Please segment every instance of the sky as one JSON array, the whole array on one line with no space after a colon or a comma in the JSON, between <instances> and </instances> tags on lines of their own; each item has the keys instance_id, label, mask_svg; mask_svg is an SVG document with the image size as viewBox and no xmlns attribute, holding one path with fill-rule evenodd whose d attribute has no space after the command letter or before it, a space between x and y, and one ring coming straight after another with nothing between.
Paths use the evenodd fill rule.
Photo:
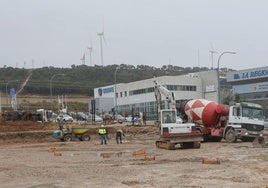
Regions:
<instances>
[{"instance_id":1,"label":"sky","mask_svg":"<svg viewBox=\"0 0 268 188\"><path fill-rule=\"evenodd\" d=\"M220 68L226 67L237 70L247 69L267 66L268 52L268 21L267 0L143 0L0 0L0 67L8 66L22 68L38 68L46 66L63 67L69 68L73 65L107 65L115 64L144 65L159 67L166 65L171 65L183 67L210 67L217 68L218 61ZM226 53L219 58L223 52L236 52L236 54ZM103 38L96 34L104 32ZM85 63L80 59L85 55ZM101 56L101 43L103 54ZM92 48L91 52L88 47Z\"/></svg>"}]
</instances>

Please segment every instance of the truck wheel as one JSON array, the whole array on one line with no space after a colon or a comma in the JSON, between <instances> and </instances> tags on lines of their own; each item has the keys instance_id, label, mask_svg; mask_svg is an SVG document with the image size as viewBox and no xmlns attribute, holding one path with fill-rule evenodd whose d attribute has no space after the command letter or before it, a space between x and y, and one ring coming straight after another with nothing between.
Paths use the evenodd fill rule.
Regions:
<instances>
[{"instance_id":1,"label":"truck wheel","mask_svg":"<svg viewBox=\"0 0 268 188\"><path fill-rule=\"evenodd\" d=\"M66 134L64 137L64 141L68 142L72 141L72 136L70 134Z\"/></svg>"},{"instance_id":2,"label":"truck wheel","mask_svg":"<svg viewBox=\"0 0 268 188\"><path fill-rule=\"evenodd\" d=\"M203 142L207 142L209 139L209 135L208 134L204 134L203 137Z\"/></svg>"},{"instance_id":3,"label":"truck wheel","mask_svg":"<svg viewBox=\"0 0 268 188\"><path fill-rule=\"evenodd\" d=\"M229 129L226 133L225 138L226 141L230 143L235 143L237 139L236 134L235 136L235 131L233 129Z\"/></svg>"},{"instance_id":4,"label":"truck wheel","mask_svg":"<svg viewBox=\"0 0 268 188\"><path fill-rule=\"evenodd\" d=\"M82 141L90 141L90 135L86 134L82 135Z\"/></svg>"}]
</instances>

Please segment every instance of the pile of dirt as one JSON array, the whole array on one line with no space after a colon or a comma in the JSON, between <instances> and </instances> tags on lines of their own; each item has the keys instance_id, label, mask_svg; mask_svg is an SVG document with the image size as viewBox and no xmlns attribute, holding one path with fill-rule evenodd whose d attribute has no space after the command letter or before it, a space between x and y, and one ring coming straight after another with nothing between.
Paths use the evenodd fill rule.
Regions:
<instances>
[{"instance_id":1,"label":"pile of dirt","mask_svg":"<svg viewBox=\"0 0 268 188\"><path fill-rule=\"evenodd\" d=\"M59 126L58 125L54 123L39 122L29 121L3 121L5 122L0 122L0 132L10 132L27 131L45 130L52 130Z\"/></svg>"},{"instance_id":2,"label":"pile of dirt","mask_svg":"<svg viewBox=\"0 0 268 188\"><path fill-rule=\"evenodd\" d=\"M48 123L28 121L8 121L4 122L0 122L0 142L12 143L25 142L53 142L56 140L52 136L54 130L58 130L59 128L57 123ZM133 136L140 135L155 135L158 133L158 129L156 127L152 126L141 127L135 126L126 126L119 124L114 124L112 125L106 126L108 134L108 137L113 137L117 129L122 129L125 134ZM89 128L89 134L93 137L98 136L98 131L99 125L94 125L84 124L82 125L78 123L67 123L69 124L64 124L64 128L69 127L69 128L76 127L84 127Z\"/></svg>"}]
</instances>

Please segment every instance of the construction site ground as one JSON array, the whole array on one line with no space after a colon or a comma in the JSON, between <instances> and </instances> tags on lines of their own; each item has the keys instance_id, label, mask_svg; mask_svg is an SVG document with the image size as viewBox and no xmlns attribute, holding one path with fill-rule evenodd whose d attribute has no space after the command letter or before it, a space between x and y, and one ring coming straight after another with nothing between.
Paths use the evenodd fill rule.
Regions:
<instances>
[{"instance_id":1,"label":"construction site ground","mask_svg":"<svg viewBox=\"0 0 268 188\"><path fill-rule=\"evenodd\" d=\"M63 142L52 137L52 131L58 128L58 124L52 124L32 122L0 122L0 177L1 187L49 188L74 187L136 187L201 187L250 187L268 187L268 148L257 148L250 142L227 143L223 140L220 142L211 142L201 143L201 149L179 149L174 150L156 149L155 142L159 137L158 132L158 128L150 125L138 127L128 126L125 124L115 124L107 126L108 132L108 145L101 145L96 131L99 125L89 125L73 123L70 126L88 126L92 127L90 141L82 141L76 140L69 142ZM120 126L125 131L125 137L122 144L117 144L115 140L115 129Z\"/></svg>"}]
</instances>

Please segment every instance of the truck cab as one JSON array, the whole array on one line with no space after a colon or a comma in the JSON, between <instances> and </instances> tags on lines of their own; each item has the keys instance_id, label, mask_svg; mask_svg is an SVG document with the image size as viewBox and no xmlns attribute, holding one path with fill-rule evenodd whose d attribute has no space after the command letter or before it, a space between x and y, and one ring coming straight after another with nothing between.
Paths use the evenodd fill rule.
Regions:
<instances>
[{"instance_id":1,"label":"truck cab","mask_svg":"<svg viewBox=\"0 0 268 188\"><path fill-rule=\"evenodd\" d=\"M241 139L243 141L251 141L255 139L255 137L258 137L262 135L262 132L264 128L264 115L262 106L257 104L246 102L240 102L242 103L237 103L234 105L230 107L228 125L225 127L224 134L225 139L229 142L236 142L237 139Z\"/></svg>"}]
</instances>

